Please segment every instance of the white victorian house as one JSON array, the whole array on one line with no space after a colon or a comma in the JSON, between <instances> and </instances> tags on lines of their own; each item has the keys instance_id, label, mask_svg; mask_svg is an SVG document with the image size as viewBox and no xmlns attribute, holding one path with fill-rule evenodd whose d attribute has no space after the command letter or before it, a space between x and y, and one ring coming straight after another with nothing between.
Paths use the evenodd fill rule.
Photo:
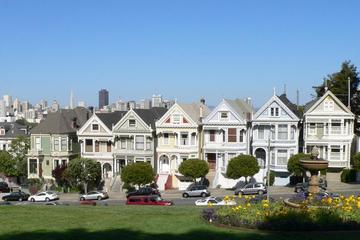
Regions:
<instances>
[{"instance_id":1,"label":"white victorian house","mask_svg":"<svg viewBox=\"0 0 360 240\"><path fill-rule=\"evenodd\" d=\"M158 176L157 183L159 189L164 190L162 189L176 188L183 189L189 184L178 171L178 168L182 161L189 159L198 158L202 157L200 153L202 144L201 131L201 126L202 118L207 116L209 111L203 101L202 103L184 104L175 103L156 123L156 132L158 139L158 144L156 149L157 153Z\"/></svg>"},{"instance_id":2,"label":"white victorian house","mask_svg":"<svg viewBox=\"0 0 360 240\"><path fill-rule=\"evenodd\" d=\"M211 183L213 187L229 188L234 187L237 181L225 177L227 166L231 158L241 154L249 154L250 146L248 124L251 120L253 114L253 110L250 104L239 99L231 100L223 99L218 105L203 121L204 144L203 149L204 159L208 161L210 168L210 172L215 170L215 176L212 183Z\"/></svg>"},{"instance_id":3,"label":"white victorian house","mask_svg":"<svg viewBox=\"0 0 360 240\"><path fill-rule=\"evenodd\" d=\"M254 115L252 123L252 153L258 160L259 164L261 167L259 172L256 176L256 181L264 181L268 169L275 172L275 181L274 185L286 185L289 181L289 175L287 168L288 159L293 155L298 153L299 145L299 116L296 105L293 104L287 99L286 94L279 96L273 95Z\"/></svg>"},{"instance_id":4,"label":"white victorian house","mask_svg":"<svg viewBox=\"0 0 360 240\"><path fill-rule=\"evenodd\" d=\"M312 147L317 146L320 152L320 157L329 161L329 168L346 168L350 167L351 149L354 136L354 122L355 116L331 91L327 91L322 97L311 102L305 106L304 123L304 151L310 154Z\"/></svg>"}]
</instances>

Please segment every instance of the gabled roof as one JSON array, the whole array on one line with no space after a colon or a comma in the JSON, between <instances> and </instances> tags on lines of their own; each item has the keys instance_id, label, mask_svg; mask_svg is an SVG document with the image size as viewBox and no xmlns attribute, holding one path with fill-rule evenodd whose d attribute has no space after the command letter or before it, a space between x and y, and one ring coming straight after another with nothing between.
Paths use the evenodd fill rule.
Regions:
<instances>
[{"instance_id":1,"label":"gabled roof","mask_svg":"<svg viewBox=\"0 0 360 240\"><path fill-rule=\"evenodd\" d=\"M98 117L106 126L110 131L112 130L112 126L115 125L116 125L116 123L120 121L120 120L126 113L126 111L114 111L116 112L104 113L95 113Z\"/></svg>"},{"instance_id":2,"label":"gabled roof","mask_svg":"<svg viewBox=\"0 0 360 240\"><path fill-rule=\"evenodd\" d=\"M296 116L300 118L303 117L300 115L302 115L300 111L298 109L297 105L292 103L287 97L286 94L283 94L277 97L293 112Z\"/></svg>"},{"instance_id":3,"label":"gabled roof","mask_svg":"<svg viewBox=\"0 0 360 240\"><path fill-rule=\"evenodd\" d=\"M59 134L76 133L77 129L79 129L88 119L90 115L90 112L87 108L78 107L74 109L61 109L60 111L48 114L47 118L34 128L31 131L32 134Z\"/></svg>"},{"instance_id":4,"label":"gabled roof","mask_svg":"<svg viewBox=\"0 0 360 240\"><path fill-rule=\"evenodd\" d=\"M203 116L201 117L205 118L210 112L209 108L205 105L200 103L193 103L189 104L178 104L195 123L196 123L199 121L200 117L200 107L202 107L203 108L202 113L203 111Z\"/></svg>"},{"instance_id":5,"label":"gabled roof","mask_svg":"<svg viewBox=\"0 0 360 240\"><path fill-rule=\"evenodd\" d=\"M151 126L152 129L155 129L155 122L161 118L167 111L167 108L155 107L154 108L148 109L133 109L136 114L149 126Z\"/></svg>"},{"instance_id":6,"label":"gabled roof","mask_svg":"<svg viewBox=\"0 0 360 240\"><path fill-rule=\"evenodd\" d=\"M237 114L245 120L249 120L251 119L247 119L247 113L252 113L253 111L252 106L244 101L240 99L231 100L229 99L224 99Z\"/></svg>"},{"instance_id":7,"label":"gabled roof","mask_svg":"<svg viewBox=\"0 0 360 240\"><path fill-rule=\"evenodd\" d=\"M0 138L15 138L19 136L27 136L28 130L27 132L27 127L18 123L14 122L1 122L0 125L0 129L5 129L5 135L0 135Z\"/></svg>"}]
</instances>

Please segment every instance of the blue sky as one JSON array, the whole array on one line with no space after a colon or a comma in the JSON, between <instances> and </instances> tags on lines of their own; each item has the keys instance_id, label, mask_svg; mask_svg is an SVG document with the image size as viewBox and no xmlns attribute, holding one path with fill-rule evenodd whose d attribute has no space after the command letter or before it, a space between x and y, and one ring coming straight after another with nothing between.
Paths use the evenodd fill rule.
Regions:
<instances>
[{"instance_id":1,"label":"blue sky","mask_svg":"<svg viewBox=\"0 0 360 240\"><path fill-rule=\"evenodd\" d=\"M90 104L97 105L98 90L105 87L110 93L110 100L114 101L120 97L126 100L136 100L156 94L161 94L166 98L175 98L180 102L198 101L203 95L210 105L216 105L222 98L251 97L258 107L272 95L274 86L280 94L286 83L289 99L296 101L296 89L300 90L300 104L310 100L313 92L312 86L320 84L327 74L338 71L343 60L351 60L356 66L360 66L359 17L360 1L321 0L313 1L259 1L255 0L241 1L168 0L164 1L114 1L70 0L54 1L0 0L0 95L9 94L35 103L44 98L50 102L56 98L63 105L68 105L71 88L78 100L83 100Z\"/></svg>"}]
</instances>

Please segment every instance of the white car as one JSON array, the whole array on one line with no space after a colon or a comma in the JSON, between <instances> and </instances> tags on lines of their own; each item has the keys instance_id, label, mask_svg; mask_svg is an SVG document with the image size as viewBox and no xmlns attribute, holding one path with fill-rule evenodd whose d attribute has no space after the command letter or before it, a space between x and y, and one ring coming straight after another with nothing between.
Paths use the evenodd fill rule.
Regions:
<instances>
[{"instance_id":1,"label":"white car","mask_svg":"<svg viewBox=\"0 0 360 240\"><path fill-rule=\"evenodd\" d=\"M227 206L225 205L232 206L238 204L233 200L228 200L226 201L218 197L208 197L206 198L200 199L196 201L195 200L195 205L198 206L206 206L210 204L212 205L223 206Z\"/></svg>"},{"instance_id":2,"label":"white car","mask_svg":"<svg viewBox=\"0 0 360 240\"><path fill-rule=\"evenodd\" d=\"M28 201L35 202L40 201L44 201L48 202L54 200L58 200L59 198L56 192L47 191L45 192L41 192L35 195L30 196L28 199Z\"/></svg>"}]
</instances>

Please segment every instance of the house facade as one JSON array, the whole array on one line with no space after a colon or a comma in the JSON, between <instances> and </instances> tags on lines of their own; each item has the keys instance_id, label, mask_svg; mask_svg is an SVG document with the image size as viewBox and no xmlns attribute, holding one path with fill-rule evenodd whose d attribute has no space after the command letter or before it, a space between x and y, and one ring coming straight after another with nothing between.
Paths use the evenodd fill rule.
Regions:
<instances>
[{"instance_id":1,"label":"house facade","mask_svg":"<svg viewBox=\"0 0 360 240\"><path fill-rule=\"evenodd\" d=\"M239 99L233 100L228 100L224 99L219 104L204 120L203 124L204 144L203 149L204 159L209 162L210 172L215 170L215 176L212 183L211 183L213 187L231 188L236 184L237 180L229 179L225 177L228 162L234 157L241 154L249 154L250 148L250 133L248 127L253 114L253 110L250 104Z\"/></svg>"},{"instance_id":2,"label":"house facade","mask_svg":"<svg viewBox=\"0 0 360 240\"><path fill-rule=\"evenodd\" d=\"M314 146L318 146L320 154L319 157L323 158L329 161L329 168L346 168L350 167L351 150L354 137L354 122L355 116L331 91L327 91L322 97L311 102L305 106L304 123L304 152L310 153Z\"/></svg>"},{"instance_id":3,"label":"house facade","mask_svg":"<svg viewBox=\"0 0 360 240\"><path fill-rule=\"evenodd\" d=\"M296 105L292 104L287 98L285 94L278 96L274 94L255 114L252 123L252 135L251 140L252 144L251 149L252 155L258 159L260 170L255 179L262 182L266 176L268 170L275 171L275 181L274 185L286 185L289 181L289 174L287 170L287 163L289 158L293 155L298 153L299 147L299 114Z\"/></svg>"},{"instance_id":4,"label":"house facade","mask_svg":"<svg viewBox=\"0 0 360 240\"><path fill-rule=\"evenodd\" d=\"M158 172L157 184L160 189L176 188L183 189L189 184L178 171L178 168L182 161L189 159L198 158L202 157L201 150L203 144L202 133L202 119L208 115L209 110L206 106L204 100L200 103L186 104L181 104L175 103L156 123L156 133L158 140L158 144L156 149L157 153L157 174Z\"/></svg>"},{"instance_id":5,"label":"house facade","mask_svg":"<svg viewBox=\"0 0 360 240\"><path fill-rule=\"evenodd\" d=\"M10 147L12 140L13 140L20 136L29 136L29 132L27 127L23 125L19 124L15 122L1 122L0 125L0 150L9 151Z\"/></svg>"},{"instance_id":6,"label":"house facade","mask_svg":"<svg viewBox=\"0 0 360 240\"><path fill-rule=\"evenodd\" d=\"M77 108L69 110L63 110L53 113L48 114L47 118L37 126L31 130L30 140L31 144L30 149L27 155L28 165L28 178L44 178L44 180L50 180L54 179L52 176L52 170L61 165L67 165L70 160L76 157L80 154L80 145L79 145L76 133L79 128L86 122L90 115L89 111L84 108Z\"/></svg>"}]
</instances>

